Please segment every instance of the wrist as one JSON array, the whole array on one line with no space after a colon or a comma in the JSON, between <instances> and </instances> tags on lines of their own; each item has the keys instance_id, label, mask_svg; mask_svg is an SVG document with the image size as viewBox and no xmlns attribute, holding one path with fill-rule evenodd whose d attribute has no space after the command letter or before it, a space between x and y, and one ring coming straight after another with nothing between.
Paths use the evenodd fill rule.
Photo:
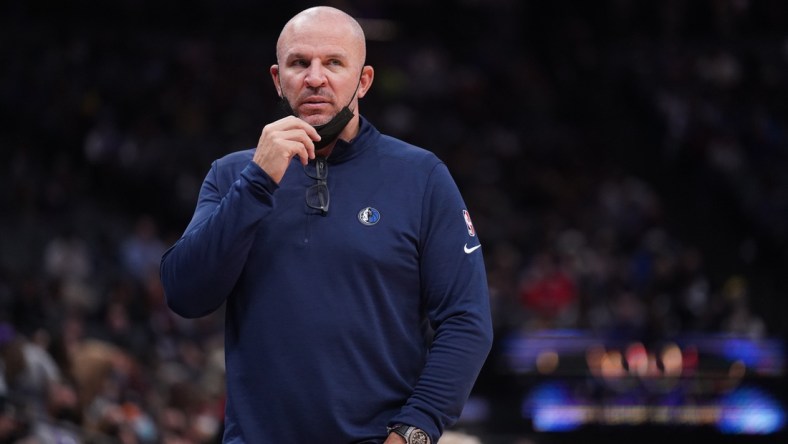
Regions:
<instances>
[{"instance_id":1,"label":"wrist","mask_svg":"<svg viewBox=\"0 0 788 444\"><path fill-rule=\"evenodd\" d=\"M404 438L400 435L394 432L389 432L389 434L384 444L407 444Z\"/></svg>"}]
</instances>

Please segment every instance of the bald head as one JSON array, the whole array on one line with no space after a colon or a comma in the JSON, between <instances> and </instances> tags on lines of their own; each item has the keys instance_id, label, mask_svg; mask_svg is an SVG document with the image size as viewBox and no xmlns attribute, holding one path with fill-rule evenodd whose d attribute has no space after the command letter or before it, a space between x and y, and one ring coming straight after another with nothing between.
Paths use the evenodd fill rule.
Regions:
<instances>
[{"instance_id":1,"label":"bald head","mask_svg":"<svg viewBox=\"0 0 788 444\"><path fill-rule=\"evenodd\" d=\"M353 17L338 9L326 6L319 6L307 9L297 14L286 23L281 32L277 42L276 51L277 59L280 64L286 59L287 53L293 45L300 43L302 39L317 35L326 43L343 45L350 55L358 59L359 64L363 64L366 58L366 48L364 32L360 25Z\"/></svg>"}]
</instances>

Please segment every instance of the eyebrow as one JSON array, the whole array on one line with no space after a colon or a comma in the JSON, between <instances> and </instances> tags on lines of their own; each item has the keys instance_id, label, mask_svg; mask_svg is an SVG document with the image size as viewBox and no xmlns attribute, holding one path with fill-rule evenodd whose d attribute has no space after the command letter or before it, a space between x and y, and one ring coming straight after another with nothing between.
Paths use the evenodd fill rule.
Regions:
<instances>
[{"instance_id":1,"label":"eyebrow","mask_svg":"<svg viewBox=\"0 0 788 444\"><path fill-rule=\"evenodd\" d=\"M334 52L325 55L320 58L335 59L339 59L346 60L349 56L343 53ZM286 60L301 59L306 59L312 57L307 57L305 53L299 52L294 52L286 55Z\"/></svg>"}]
</instances>

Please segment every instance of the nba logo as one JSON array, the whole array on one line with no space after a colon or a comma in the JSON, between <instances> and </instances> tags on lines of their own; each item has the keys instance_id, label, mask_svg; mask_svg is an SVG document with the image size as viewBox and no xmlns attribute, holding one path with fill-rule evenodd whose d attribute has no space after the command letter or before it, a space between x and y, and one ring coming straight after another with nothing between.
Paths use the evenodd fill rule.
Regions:
<instances>
[{"instance_id":1,"label":"nba logo","mask_svg":"<svg viewBox=\"0 0 788 444\"><path fill-rule=\"evenodd\" d=\"M467 210L463 210L463 214L468 232L470 236L475 236L475 230L472 223L469 213Z\"/></svg>"}]
</instances>

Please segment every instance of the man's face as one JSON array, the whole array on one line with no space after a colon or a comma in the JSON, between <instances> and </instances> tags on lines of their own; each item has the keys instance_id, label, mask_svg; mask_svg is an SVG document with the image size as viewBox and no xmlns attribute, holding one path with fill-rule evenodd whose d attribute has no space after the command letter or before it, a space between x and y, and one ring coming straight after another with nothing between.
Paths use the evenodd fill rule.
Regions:
<instances>
[{"instance_id":1,"label":"man's face","mask_svg":"<svg viewBox=\"0 0 788 444\"><path fill-rule=\"evenodd\" d=\"M347 24L338 21L324 20L319 22L312 21L295 24L284 32L279 42L278 51L279 62L277 71L279 92L288 100L296 115L312 125L320 125L326 123L353 99L359 80L363 63L363 42L347 29ZM355 108L355 104L351 104L351 108Z\"/></svg>"}]
</instances>

